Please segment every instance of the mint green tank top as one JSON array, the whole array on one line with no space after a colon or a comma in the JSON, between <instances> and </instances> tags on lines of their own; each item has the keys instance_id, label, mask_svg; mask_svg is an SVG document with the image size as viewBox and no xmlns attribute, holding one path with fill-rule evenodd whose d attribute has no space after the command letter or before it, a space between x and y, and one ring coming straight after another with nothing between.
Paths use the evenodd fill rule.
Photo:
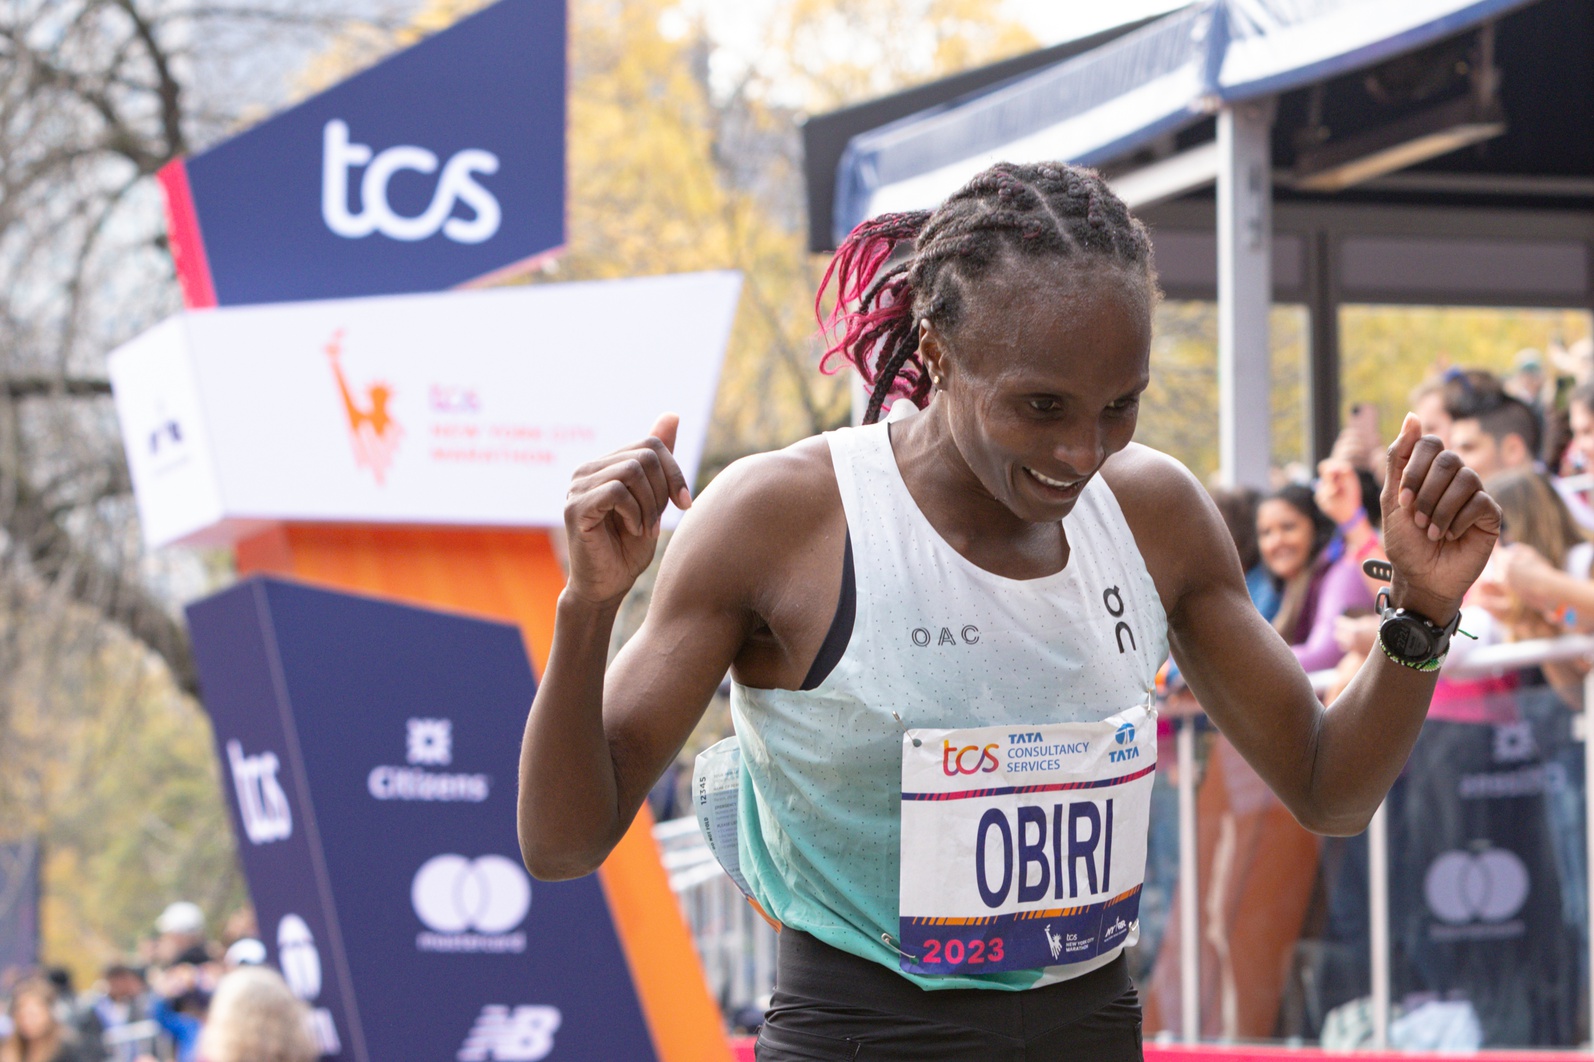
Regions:
<instances>
[{"instance_id":1,"label":"mint green tank top","mask_svg":"<svg viewBox=\"0 0 1594 1062\"><path fill-rule=\"evenodd\" d=\"M1099 721L1147 700L1167 651L1166 619L1158 594L1111 489L1099 475L1089 482L1063 525L1071 551L1064 571L1034 580L1014 580L983 571L947 545L920 511L899 474L885 423L827 433L853 550L856 585L856 618L844 655L820 685L808 691L758 689L732 683L731 708L741 751L739 859L753 896L773 918L843 951L879 962L926 989L971 988L1022 990L1081 975L1116 958L1121 948L1084 963L994 974L924 977L901 972L895 936L898 927L901 750L904 730L1045 722ZM1102 594L1119 594L1130 639L1102 617Z\"/></svg>"}]
</instances>

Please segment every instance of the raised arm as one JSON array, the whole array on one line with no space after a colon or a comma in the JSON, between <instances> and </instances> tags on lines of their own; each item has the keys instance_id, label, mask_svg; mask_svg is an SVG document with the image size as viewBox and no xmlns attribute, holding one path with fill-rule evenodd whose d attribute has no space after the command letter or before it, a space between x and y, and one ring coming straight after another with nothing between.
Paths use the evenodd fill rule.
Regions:
<instances>
[{"instance_id":1,"label":"raised arm","mask_svg":"<svg viewBox=\"0 0 1594 1062\"><path fill-rule=\"evenodd\" d=\"M539 879L569 878L593 871L624 834L647 792L694 727L743 641L746 623L738 589L723 568L705 563L704 551L716 536L712 494L681 522L657 586L646 622L605 676L610 636L620 603L654 556L666 504L692 505L683 476L671 453L677 421L662 417L646 440L577 470L565 507L571 574L559 601L551 653L527 721L521 750L518 830L525 864Z\"/></svg>"},{"instance_id":2,"label":"raised arm","mask_svg":"<svg viewBox=\"0 0 1594 1062\"><path fill-rule=\"evenodd\" d=\"M548 880L578 876L596 869L627 830L647 793L682 747L730 667L751 684L796 687L819 647L839 590L844 521L825 442L817 439L735 462L693 503L671 452L677 425L673 416L661 419L648 439L581 469L573 482L566 509L571 575L559 603L551 655L528 718L521 753L518 822L523 858L534 875ZM618 605L655 554L661 516L669 500L691 507L670 541L643 625L604 672Z\"/></svg>"},{"instance_id":3,"label":"raised arm","mask_svg":"<svg viewBox=\"0 0 1594 1062\"><path fill-rule=\"evenodd\" d=\"M1251 607L1233 548L1216 509L1189 474L1158 455L1137 449L1130 457L1140 468L1120 470L1114 479L1126 484L1120 495L1168 611L1172 652L1192 691L1210 717L1305 827L1326 834L1354 834L1364 828L1403 766L1422 726L1436 677L1398 664L1375 650L1331 709L1323 709L1289 648ZM1500 528L1499 511L1472 473L1432 437L1420 437L1415 418L1409 417L1389 454L1389 468L1382 502L1386 548L1396 571L1392 601L1443 625L1455 615L1465 591L1483 568Z\"/></svg>"}]
</instances>

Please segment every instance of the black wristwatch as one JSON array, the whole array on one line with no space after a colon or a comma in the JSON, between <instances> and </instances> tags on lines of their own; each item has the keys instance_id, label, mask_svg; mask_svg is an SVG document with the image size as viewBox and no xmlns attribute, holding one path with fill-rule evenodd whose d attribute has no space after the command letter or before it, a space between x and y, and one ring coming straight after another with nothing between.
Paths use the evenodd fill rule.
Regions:
<instances>
[{"instance_id":1,"label":"black wristwatch","mask_svg":"<svg viewBox=\"0 0 1594 1062\"><path fill-rule=\"evenodd\" d=\"M1376 601L1381 620L1378 635L1379 646L1389 659L1406 667L1425 672L1437 671L1441 667L1453 636L1459 628L1460 612L1446 625L1442 627L1416 612L1391 606L1390 591L1387 587L1379 591ZM1390 579L1394 570L1388 563L1370 560L1364 563L1364 571L1373 578Z\"/></svg>"},{"instance_id":2,"label":"black wristwatch","mask_svg":"<svg viewBox=\"0 0 1594 1062\"><path fill-rule=\"evenodd\" d=\"M1407 667L1424 672L1436 671L1441 667L1460 621L1460 612L1443 628L1415 612L1390 606L1388 591L1384 590L1378 595L1378 606L1382 621L1379 628L1378 639L1383 652L1393 661Z\"/></svg>"}]
</instances>

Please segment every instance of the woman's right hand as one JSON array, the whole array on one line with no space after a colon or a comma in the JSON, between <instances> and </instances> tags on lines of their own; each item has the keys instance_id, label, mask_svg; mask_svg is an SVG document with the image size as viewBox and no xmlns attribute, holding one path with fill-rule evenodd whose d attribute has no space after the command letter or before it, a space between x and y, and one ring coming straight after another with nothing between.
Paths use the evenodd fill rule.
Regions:
<instances>
[{"instance_id":1,"label":"woman's right hand","mask_svg":"<svg viewBox=\"0 0 1594 1062\"><path fill-rule=\"evenodd\" d=\"M568 539L570 572L566 592L595 604L617 604L651 563L656 549L662 515L671 500L683 510L691 506L690 490L672 453L680 420L674 413L661 415L645 439L580 467L574 475L564 511Z\"/></svg>"}]
</instances>

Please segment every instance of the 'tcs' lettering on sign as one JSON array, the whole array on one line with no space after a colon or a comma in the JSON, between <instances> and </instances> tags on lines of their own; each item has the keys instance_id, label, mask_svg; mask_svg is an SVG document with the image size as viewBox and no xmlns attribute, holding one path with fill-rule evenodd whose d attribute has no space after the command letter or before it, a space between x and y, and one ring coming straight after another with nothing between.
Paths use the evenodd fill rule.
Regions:
<instances>
[{"instance_id":1,"label":"'tcs' lettering on sign","mask_svg":"<svg viewBox=\"0 0 1594 1062\"><path fill-rule=\"evenodd\" d=\"M259 845L288 839L292 834L293 821L290 804L277 776L280 765L277 755L269 751L254 755L245 755L239 741L227 741L226 748L245 833L252 844Z\"/></svg>"},{"instance_id":2,"label":"'tcs' lettering on sign","mask_svg":"<svg viewBox=\"0 0 1594 1062\"><path fill-rule=\"evenodd\" d=\"M356 240L378 232L394 240L419 242L440 232L452 241L464 244L482 243L497 233L502 219L499 201L474 178L476 174L494 174L500 166L497 155L481 149L466 149L455 154L445 164L428 208L419 216L402 216L390 208L387 185L400 170L426 174L436 173L440 161L434 152L415 145L397 145L375 154L369 145L353 142L348 124L338 118L327 122L323 130L322 214L327 227L338 236ZM365 167L360 183L360 208L356 213L349 206L350 170ZM475 213L471 218L452 217L455 206L460 200Z\"/></svg>"},{"instance_id":3,"label":"'tcs' lettering on sign","mask_svg":"<svg viewBox=\"0 0 1594 1062\"><path fill-rule=\"evenodd\" d=\"M1114 800L1110 798L1103 802L1079 801L1051 806L1019 806L1015 824L1000 807L988 809L978 824L975 851L975 879L982 902L991 909L1002 907L1016 882L1018 903L1029 903L1044 899L1049 889L1056 900L1110 891ZM991 858L1000 848L996 875L991 874ZM1050 859L1046 849L1050 835Z\"/></svg>"}]
</instances>

